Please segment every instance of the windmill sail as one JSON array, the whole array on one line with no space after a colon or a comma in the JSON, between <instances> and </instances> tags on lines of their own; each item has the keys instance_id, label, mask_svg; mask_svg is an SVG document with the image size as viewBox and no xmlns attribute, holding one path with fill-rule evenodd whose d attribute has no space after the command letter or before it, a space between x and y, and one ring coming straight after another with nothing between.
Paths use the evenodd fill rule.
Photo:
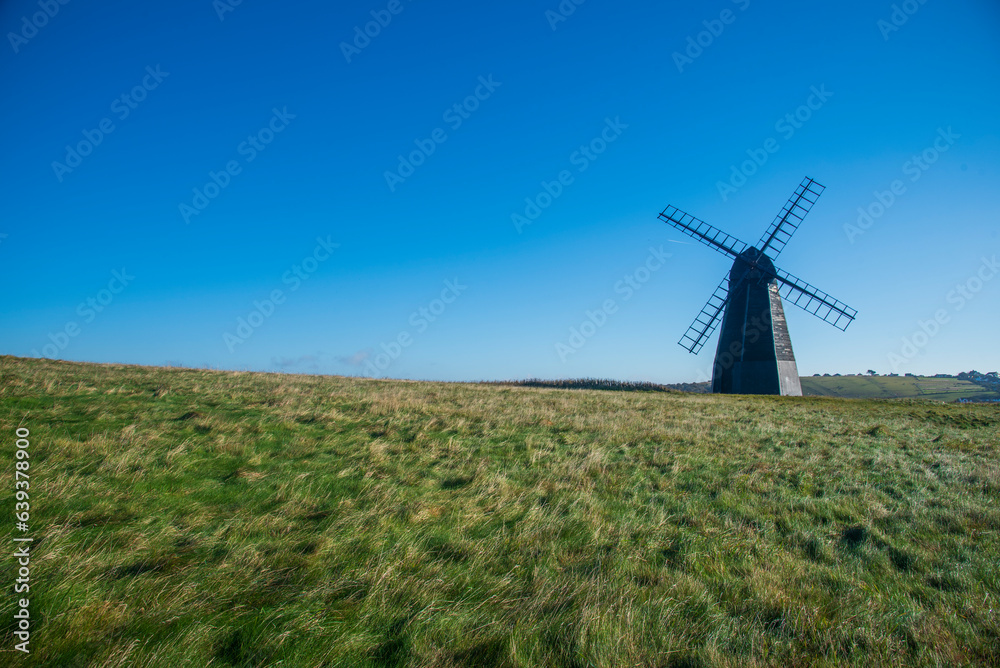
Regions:
<instances>
[{"instance_id":1,"label":"windmill sail","mask_svg":"<svg viewBox=\"0 0 1000 668\"><path fill-rule=\"evenodd\" d=\"M731 258L735 258L748 248L748 244L672 206L668 206L659 216L659 218L704 244Z\"/></svg>"},{"instance_id":2,"label":"windmill sail","mask_svg":"<svg viewBox=\"0 0 1000 668\"><path fill-rule=\"evenodd\" d=\"M717 327L721 319L729 300L729 295L740 289L750 273L752 268L748 265L743 265L738 275L734 276L733 271L728 272L692 324L678 343L692 353L697 354Z\"/></svg>"},{"instance_id":3,"label":"windmill sail","mask_svg":"<svg viewBox=\"0 0 1000 668\"><path fill-rule=\"evenodd\" d=\"M857 311L836 299L783 270L776 270L776 277L781 284L779 292L783 300L793 304L841 330L845 331L857 315Z\"/></svg>"},{"instance_id":4,"label":"windmill sail","mask_svg":"<svg viewBox=\"0 0 1000 668\"><path fill-rule=\"evenodd\" d=\"M761 238L758 246L761 251L766 253L772 260L776 259L826 187L819 184L807 176L795 191L784 207Z\"/></svg>"},{"instance_id":5,"label":"windmill sail","mask_svg":"<svg viewBox=\"0 0 1000 668\"><path fill-rule=\"evenodd\" d=\"M690 352L697 354L717 327L727 303L729 290L728 288L729 278L728 272L704 307L678 343Z\"/></svg>"}]
</instances>

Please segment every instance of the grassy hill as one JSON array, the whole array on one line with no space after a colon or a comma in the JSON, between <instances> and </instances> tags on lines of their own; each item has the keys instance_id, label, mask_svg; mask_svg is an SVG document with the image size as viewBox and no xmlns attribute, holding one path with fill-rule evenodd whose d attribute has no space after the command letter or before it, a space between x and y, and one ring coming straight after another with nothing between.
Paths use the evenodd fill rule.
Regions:
<instances>
[{"instance_id":1,"label":"grassy hill","mask_svg":"<svg viewBox=\"0 0 1000 668\"><path fill-rule=\"evenodd\" d=\"M999 408L899 401L721 396L462 385L77 364L1 357L0 431L3 435L4 490L14 490L14 428L31 429L31 656L14 653L14 594L0 596L0 637L6 666L458 666L559 667L999 665L1000 661ZM14 583L16 560L7 554L0 567L4 583ZM0 511L13 518L13 491L3 492Z\"/></svg>"},{"instance_id":2,"label":"grassy hill","mask_svg":"<svg viewBox=\"0 0 1000 668\"><path fill-rule=\"evenodd\" d=\"M840 376L818 377L813 376L801 378L803 393L807 396L822 396L848 398L918 398L938 401L953 402L959 399L999 399L1000 395L972 382L953 378L865 376Z\"/></svg>"}]
</instances>

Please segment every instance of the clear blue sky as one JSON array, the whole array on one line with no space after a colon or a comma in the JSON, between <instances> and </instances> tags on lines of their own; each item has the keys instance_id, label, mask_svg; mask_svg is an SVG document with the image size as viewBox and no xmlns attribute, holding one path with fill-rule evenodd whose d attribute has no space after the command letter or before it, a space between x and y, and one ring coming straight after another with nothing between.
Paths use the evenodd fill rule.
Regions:
<instances>
[{"instance_id":1,"label":"clear blue sky","mask_svg":"<svg viewBox=\"0 0 1000 668\"><path fill-rule=\"evenodd\" d=\"M369 375L376 360L383 376L443 380L592 377L675 382L703 379L714 354L714 339L696 358L676 344L730 264L657 220L658 212L671 203L753 244L806 174L828 187L777 265L859 309L858 319L844 334L791 306L786 307L800 373L890 371L927 373L1000 368L1000 272L987 266L1000 252L1000 6L991 0L910 2L911 15L893 13L892 2L849 1L796 7L753 0L683 3L588 0L563 17L557 0L493 3L411 1L262 3L201 0L151 3L73 1L63 5L14 0L0 4L3 158L0 162L0 278L4 284L0 353L74 360ZM571 355L556 348L610 299L613 311ZM767 156L739 188L719 190L751 155ZM880 212L876 192L890 191L895 180L899 195ZM857 228L859 206L879 215ZM518 227L511 215L538 217Z\"/></svg>"}]
</instances>

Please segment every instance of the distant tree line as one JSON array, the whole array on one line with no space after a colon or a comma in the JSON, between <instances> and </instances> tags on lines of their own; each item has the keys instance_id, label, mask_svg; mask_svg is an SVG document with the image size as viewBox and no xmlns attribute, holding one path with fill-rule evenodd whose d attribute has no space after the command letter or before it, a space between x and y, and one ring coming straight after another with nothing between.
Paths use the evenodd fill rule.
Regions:
<instances>
[{"instance_id":1,"label":"distant tree line","mask_svg":"<svg viewBox=\"0 0 1000 668\"><path fill-rule=\"evenodd\" d=\"M641 381L623 381L607 379L584 378L584 379L550 380L533 379L496 381L485 381L481 384L504 386L539 387L548 388L578 390L599 390L637 392L676 392L711 393L711 384L707 382L699 383L660 384Z\"/></svg>"}]
</instances>

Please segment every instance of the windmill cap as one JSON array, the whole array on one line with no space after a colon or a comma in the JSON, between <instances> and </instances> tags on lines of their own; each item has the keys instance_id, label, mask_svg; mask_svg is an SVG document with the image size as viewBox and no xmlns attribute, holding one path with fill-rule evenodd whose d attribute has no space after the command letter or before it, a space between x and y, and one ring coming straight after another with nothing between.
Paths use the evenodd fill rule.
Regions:
<instances>
[{"instance_id":1,"label":"windmill cap","mask_svg":"<svg viewBox=\"0 0 1000 668\"><path fill-rule=\"evenodd\" d=\"M751 247L742 252L737 258L730 273L730 282L745 279L769 282L775 277L776 271L773 263L768 256L755 247Z\"/></svg>"}]
</instances>

